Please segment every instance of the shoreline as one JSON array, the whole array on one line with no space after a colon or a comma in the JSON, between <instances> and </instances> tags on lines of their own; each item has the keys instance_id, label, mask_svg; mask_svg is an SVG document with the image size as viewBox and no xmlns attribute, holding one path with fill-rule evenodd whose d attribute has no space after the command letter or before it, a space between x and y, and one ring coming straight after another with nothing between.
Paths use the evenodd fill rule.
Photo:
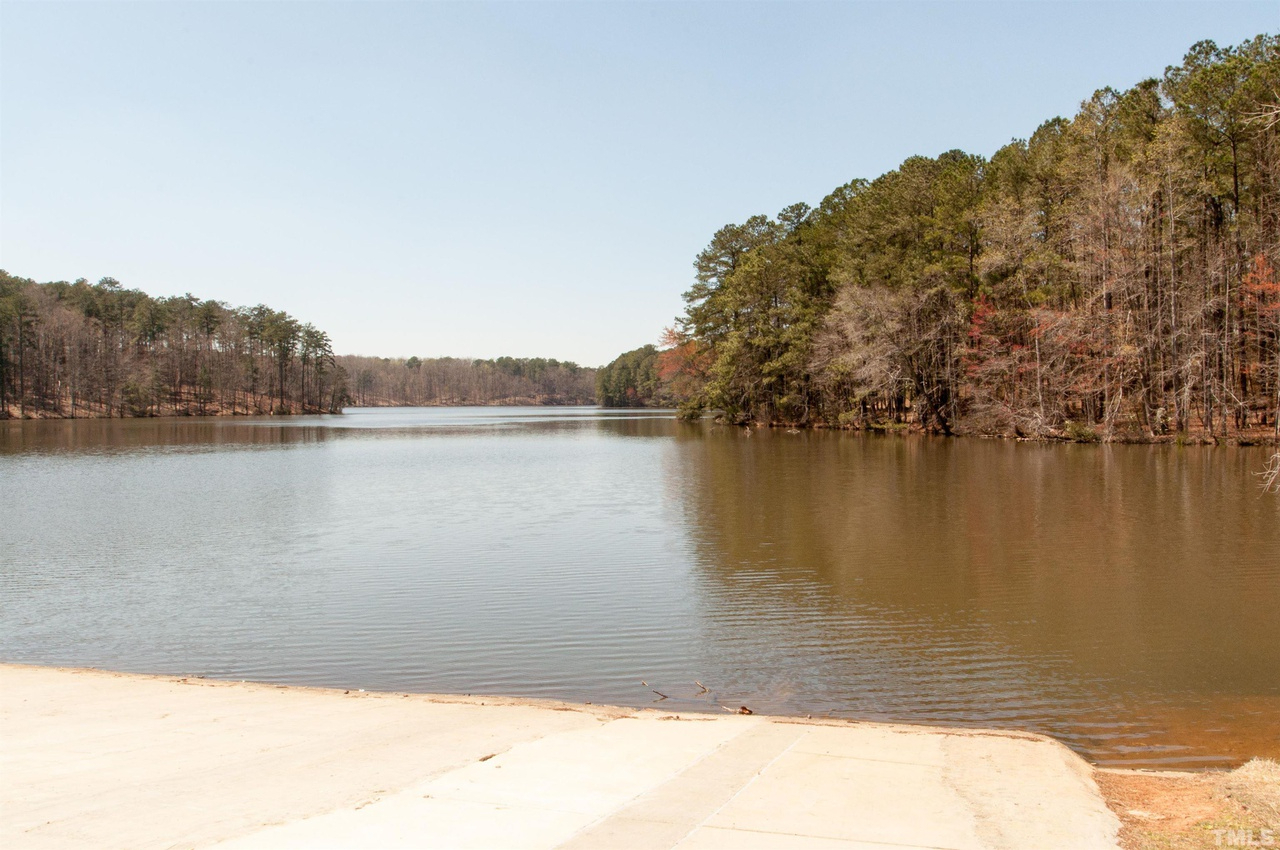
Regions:
<instances>
[{"instance_id":1,"label":"shoreline","mask_svg":"<svg viewBox=\"0 0 1280 850\"><path fill-rule=\"evenodd\" d=\"M187 672L162 672L24 661L0 661L0 674L6 667L31 668L73 674L93 674L214 687L228 686L295 691L319 695L412 698L440 704L515 706L562 711L587 711L606 718L650 712L708 719L745 715L773 722L842 727L852 724L895 728L902 727L947 734L991 734L1050 741L1068 750L1092 770L1128 774L1185 776L1224 775L1254 759L1278 759L1280 755L1270 749L1232 748L1228 754L1211 753L1207 758L1147 758L1140 752L1129 753L1126 757L1099 757L1099 753L1073 743L1070 735L1058 730L1012 725L996 725L978 720L921 718L851 714L816 714L799 709L761 707L752 700L723 702L702 700L695 697L667 695L662 699L609 702L597 702L552 696L522 696L502 692L454 693L305 683L273 678L249 679L232 678L225 675Z\"/></svg>"},{"instance_id":2,"label":"shoreline","mask_svg":"<svg viewBox=\"0 0 1280 850\"><path fill-rule=\"evenodd\" d=\"M389 846L400 847L864 847L881 842L906 847L1180 848L1217 846L1225 830L1261 835L1280 817L1280 764L1256 760L1237 770L1171 771L1095 766L1048 735L1023 731L613 706L524 697L368 691L0 662L0 719L7 730L2 749L12 804L0 819L0 844L27 847L87 846L264 848Z\"/></svg>"},{"instance_id":3,"label":"shoreline","mask_svg":"<svg viewBox=\"0 0 1280 850\"><path fill-rule=\"evenodd\" d=\"M11 806L0 820L0 842L10 846L253 847L370 846L670 847L781 846L855 847L870 842L916 847L1114 847L1119 822L1103 801L1088 763L1058 742L1034 733L622 708L519 698L351 691L3 663L0 667L0 704Z\"/></svg>"},{"instance_id":4,"label":"shoreline","mask_svg":"<svg viewBox=\"0 0 1280 850\"><path fill-rule=\"evenodd\" d=\"M919 436L943 439L993 440L1046 445L1063 444L1086 445L1137 445L1191 447L1250 447L1273 448L1280 444L1271 426L1219 435L1196 429L1183 433L1147 434L1125 431L1107 437L1093 432L1088 438L1074 437L1063 432L1034 435L971 432L937 433L911 423L880 427L859 427L821 422L793 423L784 421L739 423L724 421L707 414L697 420L683 420L670 408L640 407L608 407L576 401L539 401L528 398L509 398L480 402L432 402L411 405L391 404L350 405L349 409L372 410L522 407L550 410L569 407L592 407L601 411L672 412L672 418L692 424L703 422L736 429L794 432L840 432L885 437ZM18 416L0 409L0 423L94 421L187 421L201 419L274 419L287 421L295 418L321 416L342 416L347 408L334 411L314 410L284 412L264 410L254 412L217 410L203 412L171 411L150 415L84 415L74 416L43 411L36 415Z\"/></svg>"},{"instance_id":5,"label":"shoreline","mask_svg":"<svg viewBox=\"0 0 1280 850\"><path fill-rule=\"evenodd\" d=\"M295 417L341 416L346 409L400 409L486 407L531 407L535 408L600 407L595 404L576 401L538 401L534 399L518 397L498 400L469 402L432 402L412 405L390 404L377 404L351 405L335 410L310 409L281 411L277 410L208 410L201 412L190 410L168 410L160 413L141 415L72 415L47 411L29 412L24 416L16 415L16 407L7 412L0 408L0 422L57 421L122 421L188 419L274 418L287 419Z\"/></svg>"}]
</instances>

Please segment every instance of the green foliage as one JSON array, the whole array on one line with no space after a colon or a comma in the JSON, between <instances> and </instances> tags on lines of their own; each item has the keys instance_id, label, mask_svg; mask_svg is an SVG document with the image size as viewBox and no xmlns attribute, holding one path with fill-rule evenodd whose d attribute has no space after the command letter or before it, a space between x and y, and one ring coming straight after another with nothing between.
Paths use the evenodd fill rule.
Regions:
<instances>
[{"instance_id":1,"label":"green foliage","mask_svg":"<svg viewBox=\"0 0 1280 850\"><path fill-rule=\"evenodd\" d=\"M1072 420L1067 420L1064 424L1063 432L1066 438L1071 441L1079 443L1097 443L1101 441L1100 436L1095 429Z\"/></svg>"},{"instance_id":2,"label":"green foliage","mask_svg":"<svg viewBox=\"0 0 1280 850\"><path fill-rule=\"evenodd\" d=\"M659 350L652 343L621 355L609 364L596 371L596 394L598 402L601 406L616 408L662 406L666 400L663 395L658 373Z\"/></svg>"},{"instance_id":3,"label":"green foliage","mask_svg":"<svg viewBox=\"0 0 1280 850\"><path fill-rule=\"evenodd\" d=\"M744 421L748 419L806 421L813 398L813 388L807 364L813 334L833 294L821 242L816 240L815 211L800 203L783 209L776 221L757 215L743 225L723 228L696 260L697 283L684 295L689 308L680 323L683 333L713 358L699 401L724 411L729 418Z\"/></svg>"},{"instance_id":4,"label":"green foliage","mask_svg":"<svg viewBox=\"0 0 1280 850\"><path fill-rule=\"evenodd\" d=\"M679 402L677 406L677 418L682 421L691 422L695 422L699 420L703 417L705 409L703 404L700 399L694 398L690 398Z\"/></svg>"}]
</instances>

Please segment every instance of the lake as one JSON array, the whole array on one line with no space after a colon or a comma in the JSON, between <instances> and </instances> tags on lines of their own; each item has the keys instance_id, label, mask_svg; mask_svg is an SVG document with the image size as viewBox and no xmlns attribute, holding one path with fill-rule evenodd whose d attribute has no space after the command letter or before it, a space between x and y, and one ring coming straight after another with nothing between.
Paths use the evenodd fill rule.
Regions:
<instances>
[{"instance_id":1,"label":"lake","mask_svg":"<svg viewBox=\"0 0 1280 850\"><path fill-rule=\"evenodd\" d=\"M1280 498L1257 487L1269 449L1067 445L735 428L677 422L670 413L582 408L357 409L336 417L0 422L0 660L376 690L511 695L686 710L732 710L1025 729L1049 733L1098 763L1169 767L1226 766L1253 755L1280 756Z\"/></svg>"}]
</instances>

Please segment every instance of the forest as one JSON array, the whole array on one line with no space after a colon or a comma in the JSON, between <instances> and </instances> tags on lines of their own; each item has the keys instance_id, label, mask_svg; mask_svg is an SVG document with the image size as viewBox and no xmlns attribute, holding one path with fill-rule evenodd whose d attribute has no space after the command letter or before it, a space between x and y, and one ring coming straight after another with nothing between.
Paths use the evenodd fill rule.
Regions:
<instances>
[{"instance_id":1,"label":"forest","mask_svg":"<svg viewBox=\"0 0 1280 850\"><path fill-rule=\"evenodd\" d=\"M189 295L158 299L136 289L127 289L115 280L38 283L0 271L0 418L74 418L182 415L334 413L346 405L380 406L475 404L594 404L594 370L564 362L538 358L456 359L395 359L335 355L327 333L269 306L237 307Z\"/></svg>"},{"instance_id":2,"label":"forest","mask_svg":"<svg viewBox=\"0 0 1280 850\"><path fill-rule=\"evenodd\" d=\"M0 418L111 417L164 415L329 412L339 409L347 397L345 374L335 361L329 336L308 323L262 305L238 308L189 295L157 299L113 280L38 283L0 271Z\"/></svg>"},{"instance_id":3,"label":"forest","mask_svg":"<svg viewBox=\"0 0 1280 850\"><path fill-rule=\"evenodd\" d=\"M351 403L357 406L414 406L506 404L591 405L596 403L595 370L555 359L499 357L495 359L477 360L447 357L398 359L341 355L337 361L349 377Z\"/></svg>"},{"instance_id":4,"label":"forest","mask_svg":"<svg viewBox=\"0 0 1280 850\"><path fill-rule=\"evenodd\" d=\"M1097 440L1263 438L1280 432L1280 38L1261 35L1232 48L1201 41L1174 67L1127 90L1097 90L1072 118L1054 118L986 158L953 149L936 157L912 156L889 174L840 185L814 209L803 203L721 228L697 257L684 313L665 333L661 350L628 352L598 373L602 402L622 405L679 404L690 417L710 409L731 422L885 429L918 428L936 432Z\"/></svg>"},{"instance_id":5,"label":"forest","mask_svg":"<svg viewBox=\"0 0 1280 850\"><path fill-rule=\"evenodd\" d=\"M664 380L659 368L665 355L655 346L650 344L621 355L609 364L596 372L596 398L601 406L613 408L671 406L678 402L669 381Z\"/></svg>"}]
</instances>

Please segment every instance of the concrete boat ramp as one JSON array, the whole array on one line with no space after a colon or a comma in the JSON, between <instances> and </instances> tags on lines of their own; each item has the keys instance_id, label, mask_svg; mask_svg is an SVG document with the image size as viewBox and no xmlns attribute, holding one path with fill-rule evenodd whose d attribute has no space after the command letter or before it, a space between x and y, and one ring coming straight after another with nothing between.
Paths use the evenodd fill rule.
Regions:
<instances>
[{"instance_id":1,"label":"concrete boat ramp","mask_svg":"<svg viewBox=\"0 0 1280 850\"><path fill-rule=\"evenodd\" d=\"M913 848L1115 848L1118 823L1103 801L1084 761L1051 739L1024 734L746 716L683 714L518 700L351 692L9 665L0 667L0 846L8 848L675 848L770 848L806 850Z\"/></svg>"}]
</instances>

